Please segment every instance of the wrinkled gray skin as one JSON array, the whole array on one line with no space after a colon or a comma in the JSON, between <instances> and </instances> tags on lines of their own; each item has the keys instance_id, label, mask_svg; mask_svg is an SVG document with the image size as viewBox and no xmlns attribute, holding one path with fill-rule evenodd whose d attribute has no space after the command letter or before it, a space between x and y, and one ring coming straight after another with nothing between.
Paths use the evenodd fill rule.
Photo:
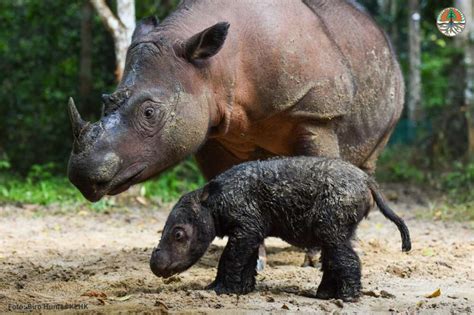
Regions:
<instances>
[{"instance_id":1,"label":"wrinkled gray skin","mask_svg":"<svg viewBox=\"0 0 474 315\"><path fill-rule=\"evenodd\" d=\"M182 2L173 14L161 23L150 17L138 23L128 52L124 75L115 92L104 96L104 112L99 122L92 123L84 122L71 102L70 111L74 134L74 142L67 175L89 201L97 201L105 195L118 194L132 185L159 174L194 153L200 168L208 180L241 162L275 156L295 156L299 155L341 157L370 173L374 171L376 159L386 143L401 113L404 93L402 76L394 54L384 33L367 14L347 1L339 0L191 0Z\"/></svg>"},{"instance_id":2,"label":"wrinkled gray skin","mask_svg":"<svg viewBox=\"0 0 474 315\"><path fill-rule=\"evenodd\" d=\"M253 290L255 285L255 265L258 255L258 248L265 238L271 236L278 237L295 246L303 248L320 247L323 276L316 296L323 299L336 298L351 301L360 296L361 282L360 261L350 242L358 224L367 214L375 201L382 213L399 227L402 238L402 249L408 252L411 248L409 233L405 223L385 203L374 181L364 172L352 165L339 159L308 157L296 157L244 163L234 167L214 179L202 189L184 195L173 209L166 223L160 243L154 251L150 260L151 269L158 276L167 277L187 269L201 257L215 236L228 236L229 240L220 260L216 279L209 287L219 293L235 293L244 294Z\"/></svg>"}]
</instances>

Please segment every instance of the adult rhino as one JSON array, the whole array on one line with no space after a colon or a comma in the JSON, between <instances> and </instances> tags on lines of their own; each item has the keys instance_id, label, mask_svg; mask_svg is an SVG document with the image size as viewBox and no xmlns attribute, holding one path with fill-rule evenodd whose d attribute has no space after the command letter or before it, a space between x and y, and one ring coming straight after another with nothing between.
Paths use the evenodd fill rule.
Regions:
<instances>
[{"instance_id":1,"label":"adult rhino","mask_svg":"<svg viewBox=\"0 0 474 315\"><path fill-rule=\"evenodd\" d=\"M305 155L342 157L370 173L374 171L376 159L387 142L402 111L404 92L402 74L388 40L382 31L368 15L351 3L343 0L196 0L181 2L177 10L161 23L152 18L145 19L138 24L128 51L124 75L115 92L103 97L104 109L101 119L94 123L83 122L71 99L69 107L74 136L74 144L69 163L68 177L89 201L97 201L105 195L117 194L168 169L193 153L201 170L208 179L241 162L277 155Z\"/></svg>"}]
</instances>

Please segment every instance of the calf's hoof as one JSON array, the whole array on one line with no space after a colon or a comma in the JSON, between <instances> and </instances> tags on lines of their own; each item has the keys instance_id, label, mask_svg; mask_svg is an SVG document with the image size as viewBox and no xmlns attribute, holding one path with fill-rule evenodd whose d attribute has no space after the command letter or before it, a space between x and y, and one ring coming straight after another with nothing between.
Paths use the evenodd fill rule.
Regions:
<instances>
[{"instance_id":1,"label":"calf's hoof","mask_svg":"<svg viewBox=\"0 0 474 315\"><path fill-rule=\"evenodd\" d=\"M226 294L237 294L241 295L249 293L253 291L254 290L254 286L245 285L237 284L231 285L227 285L222 282L215 280L205 288L208 290L213 290L215 291L217 295Z\"/></svg>"},{"instance_id":2,"label":"calf's hoof","mask_svg":"<svg viewBox=\"0 0 474 315\"><path fill-rule=\"evenodd\" d=\"M360 286L357 286L353 287L347 287L339 288L336 293L335 298L343 300L345 302L355 302L359 300L361 294L360 291Z\"/></svg>"},{"instance_id":3,"label":"calf's hoof","mask_svg":"<svg viewBox=\"0 0 474 315\"><path fill-rule=\"evenodd\" d=\"M319 286L316 294L316 298L322 299L326 300L331 299L336 297L336 287L328 284L329 285L321 285Z\"/></svg>"}]
</instances>

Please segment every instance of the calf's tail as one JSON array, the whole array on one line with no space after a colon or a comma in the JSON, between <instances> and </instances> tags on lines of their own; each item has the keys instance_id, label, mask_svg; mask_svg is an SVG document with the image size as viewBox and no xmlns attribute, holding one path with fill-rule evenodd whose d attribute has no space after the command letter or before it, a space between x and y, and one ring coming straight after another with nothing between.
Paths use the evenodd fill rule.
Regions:
<instances>
[{"instance_id":1,"label":"calf's tail","mask_svg":"<svg viewBox=\"0 0 474 315\"><path fill-rule=\"evenodd\" d=\"M371 180L369 183L369 187L376 204L384 216L395 224L399 230L401 235L402 241L402 251L407 252L411 250L411 243L409 231L405 223L386 203L375 182Z\"/></svg>"}]
</instances>

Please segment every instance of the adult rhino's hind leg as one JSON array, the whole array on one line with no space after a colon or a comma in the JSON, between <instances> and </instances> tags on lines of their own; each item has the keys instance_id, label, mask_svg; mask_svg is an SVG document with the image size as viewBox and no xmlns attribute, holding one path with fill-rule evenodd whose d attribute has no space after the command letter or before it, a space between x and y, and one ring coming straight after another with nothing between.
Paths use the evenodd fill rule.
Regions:
<instances>
[{"instance_id":1,"label":"adult rhino's hind leg","mask_svg":"<svg viewBox=\"0 0 474 315\"><path fill-rule=\"evenodd\" d=\"M394 126L391 126L388 130L381 138L378 143L365 161L360 166L360 168L368 174L370 175L374 175L375 173L377 159L382 152L389 140L392 133L394 129Z\"/></svg>"}]
</instances>

